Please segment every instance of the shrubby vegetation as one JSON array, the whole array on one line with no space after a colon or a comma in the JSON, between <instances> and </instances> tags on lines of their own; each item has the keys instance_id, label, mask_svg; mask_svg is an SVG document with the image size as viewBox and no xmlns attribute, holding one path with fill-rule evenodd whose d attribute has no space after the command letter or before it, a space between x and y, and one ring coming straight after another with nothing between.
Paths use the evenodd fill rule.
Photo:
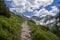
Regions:
<instances>
[{"instance_id":1,"label":"shrubby vegetation","mask_svg":"<svg viewBox=\"0 0 60 40\"><path fill-rule=\"evenodd\" d=\"M1 16L0 14L0 40L6 40L4 39L9 40L20 40L21 27L21 23L23 22L23 19L13 14L12 13L10 18L6 18L5 16Z\"/></svg>"},{"instance_id":2,"label":"shrubby vegetation","mask_svg":"<svg viewBox=\"0 0 60 40\"><path fill-rule=\"evenodd\" d=\"M28 25L30 26L31 30L31 34L32 40L59 40L59 39L56 35L49 31L41 28L41 27L30 21L28 21Z\"/></svg>"}]
</instances>

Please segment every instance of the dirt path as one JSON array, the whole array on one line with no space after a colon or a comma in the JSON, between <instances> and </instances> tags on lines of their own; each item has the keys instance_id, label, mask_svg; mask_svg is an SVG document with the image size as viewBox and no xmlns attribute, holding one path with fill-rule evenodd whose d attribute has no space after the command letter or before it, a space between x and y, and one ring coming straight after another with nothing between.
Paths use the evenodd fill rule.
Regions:
<instances>
[{"instance_id":1,"label":"dirt path","mask_svg":"<svg viewBox=\"0 0 60 40\"><path fill-rule=\"evenodd\" d=\"M31 40L30 31L28 24L27 26L27 21L25 21L22 25L22 29L21 36L21 40Z\"/></svg>"}]
</instances>

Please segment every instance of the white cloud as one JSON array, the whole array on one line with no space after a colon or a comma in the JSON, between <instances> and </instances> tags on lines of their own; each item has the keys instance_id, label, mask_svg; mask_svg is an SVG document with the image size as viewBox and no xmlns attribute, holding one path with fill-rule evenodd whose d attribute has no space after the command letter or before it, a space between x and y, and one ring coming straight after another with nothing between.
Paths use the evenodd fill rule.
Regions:
<instances>
[{"instance_id":1,"label":"white cloud","mask_svg":"<svg viewBox=\"0 0 60 40\"><path fill-rule=\"evenodd\" d=\"M32 12L33 10L35 10L35 9L39 9L39 7L43 6L43 7L45 7L52 4L54 0L11 0L12 2L11 2L11 6L13 6L17 12L20 12L23 13L23 12L28 11L28 12ZM8 0L5 1L8 1ZM10 1L10 0L9 1Z\"/></svg>"},{"instance_id":2,"label":"white cloud","mask_svg":"<svg viewBox=\"0 0 60 40\"><path fill-rule=\"evenodd\" d=\"M55 6L51 6L52 10L49 12L57 14L59 11L59 9Z\"/></svg>"},{"instance_id":3,"label":"white cloud","mask_svg":"<svg viewBox=\"0 0 60 40\"><path fill-rule=\"evenodd\" d=\"M37 10L34 12L34 16L38 16L43 15L41 16L46 15L50 15L55 16L59 11L57 7L55 6L50 7L53 9L49 11L44 8L43 8L38 11Z\"/></svg>"},{"instance_id":4,"label":"white cloud","mask_svg":"<svg viewBox=\"0 0 60 40\"><path fill-rule=\"evenodd\" d=\"M48 11L49 10L47 10L44 8L40 9L38 12L37 9L34 13L34 16L38 16L39 17L41 15L48 15L49 14L50 15Z\"/></svg>"}]
</instances>

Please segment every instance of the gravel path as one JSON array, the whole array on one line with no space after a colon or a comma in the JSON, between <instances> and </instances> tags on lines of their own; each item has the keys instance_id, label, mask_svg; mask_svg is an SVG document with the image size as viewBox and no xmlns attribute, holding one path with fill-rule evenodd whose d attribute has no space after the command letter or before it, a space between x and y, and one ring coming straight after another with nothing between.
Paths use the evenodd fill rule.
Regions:
<instances>
[{"instance_id":1,"label":"gravel path","mask_svg":"<svg viewBox=\"0 0 60 40\"><path fill-rule=\"evenodd\" d=\"M26 20L22 25L22 29L21 36L21 40L31 40L30 31L29 27Z\"/></svg>"}]
</instances>

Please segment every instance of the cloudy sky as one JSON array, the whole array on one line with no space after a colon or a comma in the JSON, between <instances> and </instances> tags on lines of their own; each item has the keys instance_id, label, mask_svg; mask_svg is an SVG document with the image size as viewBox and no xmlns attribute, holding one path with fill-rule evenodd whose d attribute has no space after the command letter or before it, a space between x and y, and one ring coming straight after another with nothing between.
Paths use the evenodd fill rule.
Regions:
<instances>
[{"instance_id":1,"label":"cloudy sky","mask_svg":"<svg viewBox=\"0 0 60 40\"><path fill-rule=\"evenodd\" d=\"M60 0L5 0L5 2L7 6L8 8L9 6L10 11L14 12L15 13L21 13L27 16L33 16L31 15L38 16L43 15L41 16L48 15L52 15L53 16L57 14L58 13L58 9L57 6L60 6L60 4L56 3L59 2L60 2Z\"/></svg>"}]
</instances>

